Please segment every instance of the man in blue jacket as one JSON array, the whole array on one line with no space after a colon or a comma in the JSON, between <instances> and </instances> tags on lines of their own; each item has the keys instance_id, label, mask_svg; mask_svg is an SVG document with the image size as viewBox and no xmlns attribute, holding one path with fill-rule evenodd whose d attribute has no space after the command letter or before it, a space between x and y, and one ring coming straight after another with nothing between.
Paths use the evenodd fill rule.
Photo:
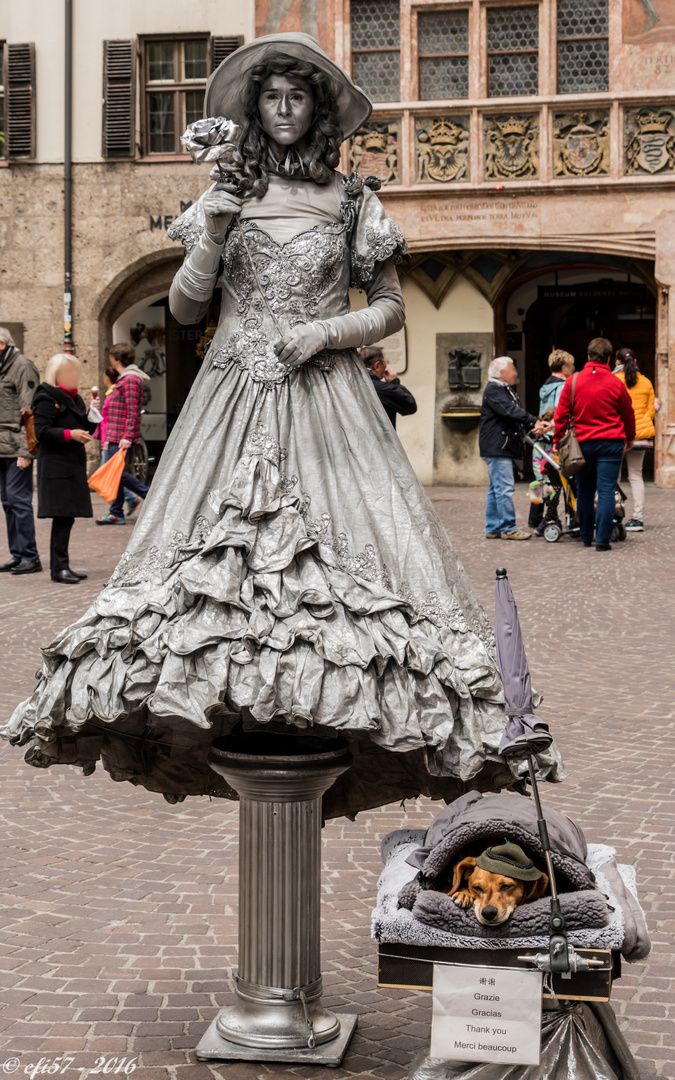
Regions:
<instances>
[{"instance_id":1,"label":"man in blue jacket","mask_svg":"<svg viewBox=\"0 0 675 1080\"><path fill-rule=\"evenodd\" d=\"M480 455L488 467L489 483L486 511L486 539L528 540L532 533L517 528L514 504L515 486L513 460L523 456L523 432L530 432L536 438L550 427L523 409L513 386L517 378L517 373L513 360L508 357L499 357L492 361L488 370L488 380L482 402L479 436Z\"/></svg>"}]
</instances>

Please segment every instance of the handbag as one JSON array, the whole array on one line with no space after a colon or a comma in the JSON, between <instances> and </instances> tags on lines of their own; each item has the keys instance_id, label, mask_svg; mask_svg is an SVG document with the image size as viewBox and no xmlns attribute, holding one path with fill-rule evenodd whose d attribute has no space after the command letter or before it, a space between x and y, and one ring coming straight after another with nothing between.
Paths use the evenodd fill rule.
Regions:
<instances>
[{"instance_id":1,"label":"handbag","mask_svg":"<svg viewBox=\"0 0 675 1080\"><path fill-rule=\"evenodd\" d=\"M576 435L574 416L574 399L575 383L577 375L572 376L570 415L566 431L558 442L557 447L562 475L567 479L572 478L583 468L586 462Z\"/></svg>"},{"instance_id":2,"label":"handbag","mask_svg":"<svg viewBox=\"0 0 675 1080\"><path fill-rule=\"evenodd\" d=\"M104 464L97 469L88 480L88 486L98 494L109 504L113 503L117 495L122 474L125 465L126 455L126 449L120 449Z\"/></svg>"},{"instance_id":3,"label":"handbag","mask_svg":"<svg viewBox=\"0 0 675 1080\"><path fill-rule=\"evenodd\" d=\"M21 425L25 427L28 450L31 455L37 454L39 444L35 432L33 411L30 407L22 411L21 416Z\"/></svg>"}]
</instances>

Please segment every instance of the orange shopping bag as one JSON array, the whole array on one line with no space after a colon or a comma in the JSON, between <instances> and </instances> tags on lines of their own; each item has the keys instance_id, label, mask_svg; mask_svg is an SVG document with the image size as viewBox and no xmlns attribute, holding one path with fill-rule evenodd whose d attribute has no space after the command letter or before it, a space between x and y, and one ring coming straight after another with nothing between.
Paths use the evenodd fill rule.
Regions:
<instances>
[{"instance_id":1,"label":"orange shopping bag","mask_svg":"<svg viewBox=\"0 0 675 1080\"><path fill-rule=\"evenodd\" d=\"M120 449L112 458L96 470L88 480L89 487L102 497L109 504L113 503L118 491L121 477L125 464L126 450Z\"/></svg>"}]
</instances>

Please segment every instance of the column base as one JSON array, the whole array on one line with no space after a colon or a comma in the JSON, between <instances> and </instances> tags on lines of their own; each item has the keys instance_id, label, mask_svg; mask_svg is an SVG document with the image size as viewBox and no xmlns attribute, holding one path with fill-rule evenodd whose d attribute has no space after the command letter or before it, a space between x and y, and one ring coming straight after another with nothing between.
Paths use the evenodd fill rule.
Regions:
<instances>
[{"instance_id":1,"label":"column base","mask_svg":"<svg viewBox=\"0 0 675 1080\"><path fill-rule=\"evenodd\" d=\"M312 1049L306 1048L281 1049L272 1047L250 1047L229 1041L220 1034L219 1027L227 1027L229 1017L236 1007L232 1006L222 1009L202 1037L195 1051L196 1058L201 1061L242 1061L292 1063L303 1063L336 1067L340 1066L357 1025L358 1018L356 1014L336 1014L340 1024L339 1034L329 1042L319 1045Z\"/></svg>"}]
</instances>

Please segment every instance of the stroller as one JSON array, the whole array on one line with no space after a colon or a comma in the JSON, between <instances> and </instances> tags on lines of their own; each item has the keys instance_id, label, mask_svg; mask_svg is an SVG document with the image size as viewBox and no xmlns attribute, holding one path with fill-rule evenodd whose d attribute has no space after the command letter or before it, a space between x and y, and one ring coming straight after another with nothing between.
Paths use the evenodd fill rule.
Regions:
<instances>
[{"instance_id":1,"label":"stroller","mask_svg":"<svg viewBox=\"0 0 675 1080\"><path fill-rule=\"evenodd\" d=\"M568 479L562 475L559 463L555 457L529 435L525 433L524 440L535 449L546 462L550 469L554 469L559 476L562 487L563 508L562 513L562 522L550 521L545 524L542 535L550 543L557 542L563 534L579 539L579 526L576 511L576 494L574 481Z\"/></svg>"},{"instance_id":2,"label":"stroller","mask_svg":"<svg viewBox=\"0 0 675 1080\"><path fill-rule=\"evenodd\" d=\"M563 505L563 524L549 522L544 526L543 537L550 543L556 543L564 534L575 539L580 539L579 525L576 510L576 492L574 481L562 476L559 461L539 443L526 433L525 441L534 448L544 459L549 467L553 469L559 474L562 485ZM612 541L625 541L627 534L624 522L626 494L618 483L615 494L615 510L611 537Z\"/></svg>"}]
</instances>

